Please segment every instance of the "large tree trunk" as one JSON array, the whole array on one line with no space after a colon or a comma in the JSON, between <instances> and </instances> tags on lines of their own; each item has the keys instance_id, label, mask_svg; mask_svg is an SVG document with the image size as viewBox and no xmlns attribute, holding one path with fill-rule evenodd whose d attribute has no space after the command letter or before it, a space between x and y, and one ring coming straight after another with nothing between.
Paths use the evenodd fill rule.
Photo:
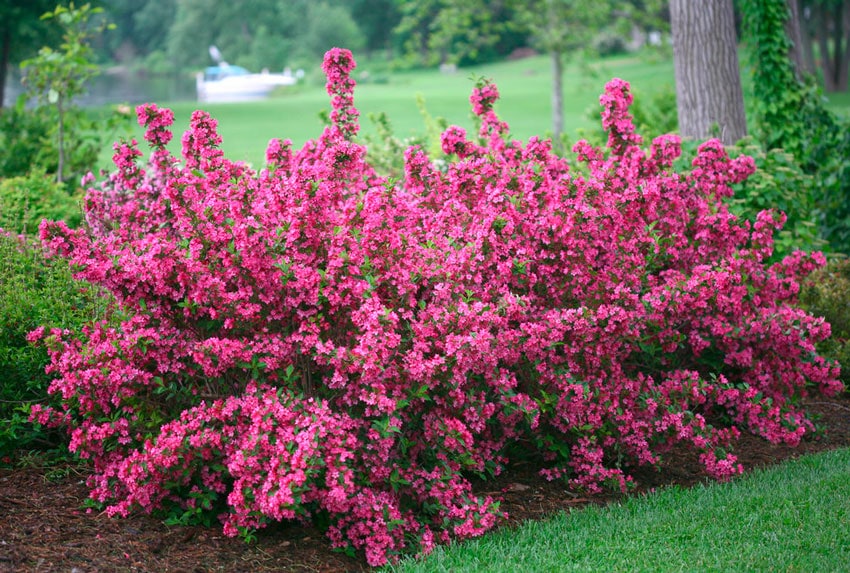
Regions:
<instances>
[{"instance_id":1,"label":"large tree trunk","mask_svg":"<svg viewBox=\"0 0 850 573\"><path fill-rule=\"evenodd\" d=\"M732 144L746 135L746 122L738 61L733 6L732 0L707 0L700 2L689 0L670 0L670 6L679 126L682 137L704 139L717 134L724 144Z\"/></svg>"},{"instance_id":2,"label":"large tree trunk","mask_svg":"<svg viewBox=\"0 0 850 573\"><path fill-rule=\"evenodd\" d=\"M552 110L552 120L553 140L558 146L563 129L563 65L562 54L553 50L550 54L552 74L552 96L551 100Z\"/></svg>"}]
</instances>

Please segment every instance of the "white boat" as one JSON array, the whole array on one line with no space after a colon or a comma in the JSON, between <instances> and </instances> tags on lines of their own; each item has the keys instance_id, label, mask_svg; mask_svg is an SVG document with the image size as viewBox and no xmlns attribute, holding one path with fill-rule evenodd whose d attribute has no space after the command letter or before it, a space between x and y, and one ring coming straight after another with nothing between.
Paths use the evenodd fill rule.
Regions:
<instances>
[{"instance_id":1,"label":"white boat","mask_svg":"<svg viewBox=\"0 0 850 573\"><path fill-rule=\"evenodd\" d=\"M204 72L199 72L196 77L197 98L199 102L226 102L253 101L266 98L276 87L294 85L298 79L287 69L282 74L270 73L266 70L261 73L253 73L240 66L230 65L222 60L218 65L207 67Z\"/></svg>"}]
</instances>

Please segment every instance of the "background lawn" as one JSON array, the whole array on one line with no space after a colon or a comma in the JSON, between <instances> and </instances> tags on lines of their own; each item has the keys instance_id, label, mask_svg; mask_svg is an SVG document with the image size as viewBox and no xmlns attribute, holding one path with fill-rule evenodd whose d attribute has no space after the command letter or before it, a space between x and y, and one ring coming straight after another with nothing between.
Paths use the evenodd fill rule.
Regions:
<instances>
[{"instance_id":1,"label":"background lawn","mask_svg":"<svg viewBox=\"0 0 850 573\"><path fill-rule=\"evenodd\" d=\"M371 77L381 78L381 83L360 79L355 92L355 104L361 112L362 134L375 133L368 114L383 112L389 117L396 135L402 138L425 133L425 124L417 104L417 96L424 97L427 113L472 130L469 96L478 77L492 78L502 94L496 110L509 125L513 137L525 140L532 136L545 136L551 132L551 116L549 59L543 56L464 69L450 75L431 70L390 74L374 73L368 61L358 65L354 73L355 79L365 72ZM319 113L330 109L329 99L317 72L309 82L261 102L204 104L193 102L155 102L161 106L170 107L175 113L176 138L170 147L175 154L180 150L179 136L187 127L192 111L205 108L218 122L225 152L230 159L246 161L257 167L264 163L265 146L270 138L291 139L297 149L307 140L318 137L323 129ZM566 67L564 89L564 109L565 133L572 141L581 138L581 130L598 129L598 99L607 81L616 76L630 81L637 100L647 101L660 92L674 91L673 60L632 56L596 60L581 66L575 61ZM844 114L850 111L850 93L831 96L829 107ZM144 131L133 122L133 136L140 140ZM112 150L106 149L101 164L107 165Z\"/></svg>"},{"instance_id":2,"label":"background lawn","mask_svg":"<svg viewBox=\"0 0 850 573\"><path fill-rule=\"evenodd\" d=\"M510 126L513 137L526 140L533 135L545 135L550 131L551 118L549 60L541 56L522 60L464 69L450 75L428 70L388 75L386 83L359 82L355 92L355 104L361 112L362 133L375 133L372 123L368 118L370 113L386 112L398 137L406 137L424 133L425 124L417 104L417 97L421 96L430 115L464 127L470 131L473 127L469 97L477 77L491 78L496 83L502 96L497 106L498 113ZM230 159L247 161L256 166L263 164L266 143L273 137L288 138L299 148L306 140L319 137L323 126L319 114L330 109L329 99L322 85L316 80L264 101L243 103L199 104L195 102L156 102L174 111L176 131L180 135L186 129L192 111L202 108L218 120L224 150ZM568 66L564 84L565 131L572 140L577 138L579 129L597 128L598 122L590 114L598 114L598 99L607 81L616 75L631 82L637 96L653 94L662 89L673 89L672 61L650 62L637 57L597 61L580 69L575 63ZM144 131L134 123L133 136L140 139ZM174 153L179 152L179 135L170 147ZM366 62L363 71L370 71ZM355 77L362 71L358 66Z\"/></svg>"}]
</instances>

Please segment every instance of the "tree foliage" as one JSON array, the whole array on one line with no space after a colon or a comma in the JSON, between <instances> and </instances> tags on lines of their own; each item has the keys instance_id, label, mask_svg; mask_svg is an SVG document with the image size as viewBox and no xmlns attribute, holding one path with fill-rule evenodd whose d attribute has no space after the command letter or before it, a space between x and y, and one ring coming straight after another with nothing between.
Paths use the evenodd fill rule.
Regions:
<instances>
[{"instance_id":1,"label":"tree foliage","mask_svg":"<svg viewBox=\"0 0 850 573\"><path fill-rule=\"evenodd\" d=\"M42 14L53 8L57 4L56 0L6 0L0 3L0 109L2 109L5 98L5 90L9 68L35 55L40 47L52 41L57 34L56 30L47 25L41 18Z\"/></svg>"},{"instance_id":2,"label":"tree foliage","mask_svg":"<svg viewBox=\"0 0 850 573\"><path fill-rule=\"evenodd\" d=\"M207 47L216 44L227 61L256 70L263 68L280 69L303 62L305 58L317 61L325 51L334 45L349 45L374 50L390 48L392 31L398 20L397 3L392 0L327 0L323 2L311 2L307 0L250 0L244 3L220 0L103 0L106 9L116 22L116 29L107 36L106 46L115 60L131 59L168 62L175 69L204 66L211 63Z\"/></svg>"},{"instance_id":3,"label":"tree foliage","mask_svg":"<svg viewBox=\"0 0 850 573\"><path fill-rule=\"evenodd\" d=\"M69 109L74 107L73 99L84 92L86 83L99 73L99 68L93 61L93 51L90 43L92 38L100 29L91 27L91 17L103 11L99 8L92 8L90 4L85 4L77 9L73 2L66 8L59 5L54 11L43 14L42 19L55 21L63 32L62 41L57 50L47 46L42 47L36 56L21 63L21 67L24 72L23 82L29 94L35 96L41 105L49 105L55 107L57 115L56 146L58 155L56 173L57 181L61 183L65 181L66 145L66 115Z\"/></svg>"},{"instance_id":4,"label":"tree foliage","mask_svg":"<svg viewBox=\"0 0 850 573\"><path fill-rule=\"evenodd\" d=\"M517 24L517 5L509 0L494 2L483 0L464 1L458 0L430 0L423 2L401 2L401 20L394 33L402 49L403 56L408 63L423 66L433 66L439 64L451 64L462 65L487 61L499 56L504 57L517 48L526 44L527 31Z\"/></svg>"}]
</instances>

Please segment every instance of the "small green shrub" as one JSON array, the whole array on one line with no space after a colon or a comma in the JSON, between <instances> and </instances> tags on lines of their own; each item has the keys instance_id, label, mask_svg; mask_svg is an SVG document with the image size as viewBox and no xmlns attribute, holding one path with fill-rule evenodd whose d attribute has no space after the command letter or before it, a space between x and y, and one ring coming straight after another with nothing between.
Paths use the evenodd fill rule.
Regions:
<instances>
[{"instance_id":1,"label":"small green shrub","mask_svg":"<svg viewBox=\"0 0 850 573\"><path fill-rule=\"evenodd\" d=\"M375 127L376 135L367 135L362 138L362 142L367 149L369 160L375 169L377 173L392 179L398 179L404 176L404 150L412 146L418 146L427 151L431 157L438 158L443 157L440 138L442 132L449 126L444 118L432 116L427 109L424 98L419 94L416 99L418 108L424 124L424 131L419 134L403 139L396 135L389 119L385 113L370 113L368 117Z\"/></svg>"},{"instance_id":2,"label":"small green shrub","mask_svg":"<svg viewBox=\"0 0 850 573\"><path fill-rule=\"evenodd\" d=\"M43 168L35 168L27 174L0 180L0 228L11 233L33 235L37 233L40 222L46 218L50 220L64 220L70 227L77 227L83 218L80 203L81 198L77 195L73 196L66 193L64 185L58 184L53 176L47 174Z\"/></svg>"},{"instance_id":3,"label":"small green shrub","mask_svg":"<svg viewBox=\"0 0 850 573\"><path fill-rule=\"evenodd\" d=\"M0 117L0 177L24 176L34 165L45 165L51 153L50 136L54 121L50 113L38 113L25 107L26 97L20 97L15 105L4 110Z\"/></svg>"},{"instance_id":4,"label":"small green shrub","mask_svg":"<svg viewBox=\"0 0 850 573\"><path fill-rule=\"evenodd\" d=\"M746 137L728 149L731 156L748 155L755 160L757 170L750 178L734 186L735 194L729 205L735 214L753 221L761 210L776 209L786 214L787 220L783 228L775 237L774 259L778 260L796 250L811 251L828 249L828 244L818 231L818 207L811 190L815 184L812 176L806 173L792 154L780 149L765 150L752 137Z\"/></svg>"},{"instance_id":5,"label":"small green shrub","mask_svg":"<svg viewBox=\"0 0 850 573\"><path fill-rule=\"evenodd\" d=\"M44 372L48 361L47 349L33 346L26 341L27 334L39 326L76 329L106 314L109 299L102 291L72 278L70 269L65 261L46 259L38 243L0 232L0 374L0 451L5 456L17 450L54 445L58 435L49 434L43 427L35 427L27 421L29 406L33 403L46 403L48 399L47 388L52 377Z\"/></svg>"},{"instance_id":6,"label":"small green shrub","mask_svg":"<svg viewBox=\"0 0 850 573\"><path fill-rule=\"evenodd\" d=\"M663 134L678 132L678 115L675 89L672 84L666 84L649 97L641 97L638 92L635 96L635 101L632 108L636 129L648 140Z\"/></svg>"},{"instance_id":7,"label":"small green shrub","mask_svg":"<svg viewBox=\"0 0 850 573\"><path fill-rule=\"evenodd\" d=\"M24 176L37 166L54 175L58 167L58 152L55 139L58 120L56 111L47 105L30 109L26 108L24 99L20 98L16 105L0 113L0 177ZM127 125L127 115L116 111L92 111L73 108L66 111L64 119L66 127L65 140L66 150L65 181L69 181L71 185L78 185L82 176L95 169L103 145L107 139L115 135L121 124Z\"/></svg>"},{"instance_id":8,"label":"small green shrub","mask_svg":"<svg viewBox=\"0 0 850 573\"><path fill-rule=\"evenodd\" d=\"M818 349L823 356L839 361L842 366L841 380L847 385L850 380L850 258L838 258L830 261L827 266L813 273L804 284L800 297L803 307L815 316L823 316L832 327L832 336L819 344Z\"/></svg>"}]
</instances>

